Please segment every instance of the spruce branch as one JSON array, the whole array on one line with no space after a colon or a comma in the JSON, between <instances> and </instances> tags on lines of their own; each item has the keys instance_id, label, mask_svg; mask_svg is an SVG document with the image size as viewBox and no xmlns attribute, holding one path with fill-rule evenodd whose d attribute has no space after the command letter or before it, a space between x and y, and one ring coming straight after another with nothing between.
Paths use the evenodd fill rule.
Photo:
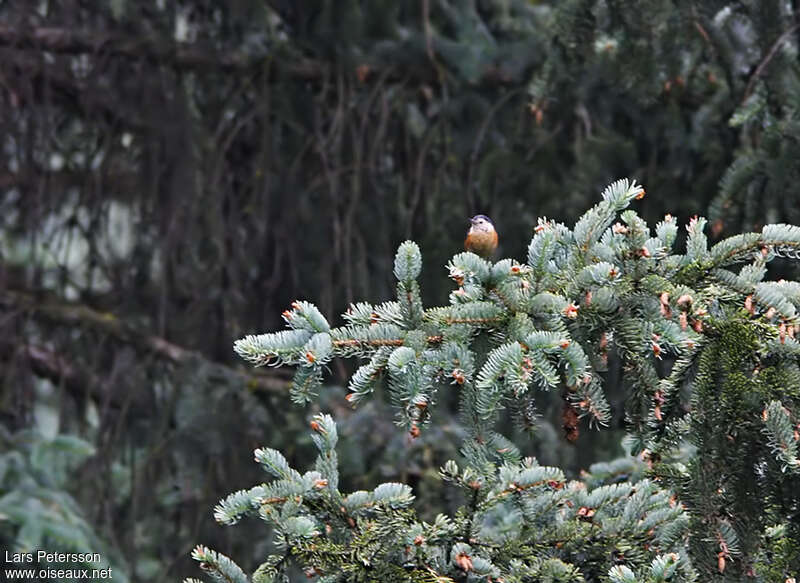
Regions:
<instances>
[{"instance_id":1,"label":"spruce branch","mask_svg":"<svg viewBox=\"0 0 800 583\"><path fill-rule=\"evenodd\" d=\"M248 583L248 579L244 572L230 558L209 549L199 544L192 552L192 558L200 562L201 568L211 576L216 581L223 583Z\"/></svg>"},{"instance_id":2,"label":"spruce branch","mask_svg":"<svg viewBox=\"0 0 800 583\"><path fill-rule=\"evenodd\" d=\"M407 240L396 253L397 300L381 304L353 303L344 315L344 326L330 327L311 303L297 302L284 315L290 330L248 337L237 342L236 351L255 364L297 365L294 398L311 399L326 363L336 355L365 361L350 380L348 402L358 404L384 382L399 424L415 439L434 418L438 391L456 391L467 436L462 445L463 469L448 461L440 476L462 488L468 501L451 523L442 518L438 527L419 525L413 515L413 492L403 484L389 483L345 495L338 490L335 423L323 415L312 419L312 436L320 451L314 470L300 475L275 453L261 453L261 461L277 480L232 495L218 506L218 518L233 523L254 510L277 529L280 548L293 549L294 557L322 572L350 557L335 533L360 546L357 555L374 569L407 560L408 569L430 568L442 576L498 576L512 568L539 574L551 571L567 582L581 575L572 564L589 543L628 548L632 540L647 540L649 554L639 554L627 565L606 565L603 575L615 580L697 580L688 553L712 553L723 566L750 552L754 543L740 544L748 535L717 509L730 505L738 512L749 512L735 496L738 478L705 453L710 443L734 467L742 456L739 432L751 426L763 407L762 439L751 443L747 455L764 462L775 459L794 472L797 453L795 421L778 399L789 380L800 379L800 344L794 340L800 303L800 283L768 281L766 264L776 256L796 257L800 248L800 227L767 224L760 233L737 234L709 247L704 217L693 217L686 226L686 252L675 252L679 224L668 214L654 230L628 206L644 194L642 187L623 179L605 189L602 201L579 219L574 229L542 219L530 241L526 265L507 258L493 264L471 253L457 253L446 266L455 287L446 306L424 308L417 279L423 266L419 246ZM563 423L567 439L576 440L581 416L592 425L608 425L612 413L601 373L607 368L609 351L621 357L623 383L630 390L625 405L631 453L639 455L648 474L674 488L686 506L651 480L594 485L565 483L561 471L521 459L520 449L495 429L504 407L528 410L542 392L560 387L564 405ZM594 470L609 477L621 472L643 472L623 463ZM414 529L416 539L399 541L391 531ZM707 487L706 471L718 477L721 487ZM564 553L542 562L543 548ZM511 544L508 532L523 542ZM726 428L722 438L711 429Z\"/></svg>"},{"instance_id":3,"label":"spruce branch","mask_svg":"<svg viewBox=\"0 0 800 583\"><path fill-rule=\"evenodd\" d=\"M480 473L470 464L462 470L451 460L440 471L443 478L460 486L468 495L468 503L454 518L440 513L431 524L417 520L413 507L415 497L409 485L391 482L380 484L370 491L362 490L344 494L317 470L301 474L288 466L280 453L264 448L257 450L256 458L277 478L272 482L230 495L217 506L217 515L224 523L233 524L256 508L261 518L275 528L278 553L272 555L254 572L253 581L272 581L293 561L308 573L340 580L397 580L396 565L402 564L404 574L415 573L462 580L466 576L513 579L521 571L557 575L561 581L579 581L583 569L595 569L597 558L582 562L590 548L606 556L621 541L647 538L648 532L671 533L659 547L674 554L682 550L681 533L685 532L684 509L671 503L670 495L651 483L605 485L590 489L577 482L567 482L561 469L539 465L533 460L508 460L497 466L485 465ZM229 558L199 546L193 555L214 579L233 583L243 581L244 573ZM331 417L317 414L310 423L312 436L322 456L335 452L337 429ZM499 516L507 516L500 532L493 526ZM601 569L612 567L606 560L600 562ZM597 536L602 529L606 537Z\"/></svg>"},{"instance_id":4,"label":"spruce branch","mask_svg":"<svg viewBox=\"0 0 800 583\"><path fill-rule=\"evenodd\" d=\"M764 430L768 437L770 445L776 456L781 462L783 471L788 471L800 474L800 459L798 459L798 441L800 441L800 433L798 429L800 425L796 420L793 424L790 411L783 406L780 401L774 400L769 403L762 413L762 419L765 425Z\"/></svg>"}]
</instances>

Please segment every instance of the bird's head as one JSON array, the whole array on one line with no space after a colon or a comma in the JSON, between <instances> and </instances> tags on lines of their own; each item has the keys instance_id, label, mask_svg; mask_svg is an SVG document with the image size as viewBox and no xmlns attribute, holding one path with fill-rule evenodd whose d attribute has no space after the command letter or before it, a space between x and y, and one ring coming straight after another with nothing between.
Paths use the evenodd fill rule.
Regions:
<instances>
[{"instance_id":1,"label":"bird's head","mask_svg":"<svg viewBox=\"0 0 800 583\"><path fill-rule=\"evenodd\" d=\"M482 214L478 214L470 219L471 227L470 231L488 231L490 232L494 230L493 222L487 216Z\"/></svg>"}]
</instances>

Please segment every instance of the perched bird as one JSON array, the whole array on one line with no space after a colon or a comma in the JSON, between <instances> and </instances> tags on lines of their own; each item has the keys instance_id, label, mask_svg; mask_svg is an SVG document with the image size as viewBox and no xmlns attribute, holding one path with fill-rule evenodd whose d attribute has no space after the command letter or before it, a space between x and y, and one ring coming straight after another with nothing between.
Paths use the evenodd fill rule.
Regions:
<instances>
[{"instance_id":1,"label":"perched bird","mask_svg":"<svg viewBox=\"0 0 800 583\"><path fill-rule=\"evenodd\" d=\"M467 234L465 241L465 249L476 254L486 258L490 257L496 250L498 243L498 235L491 220L485 215L479 214L470 219L471 226Z\"/></svg>"}]
</instances>

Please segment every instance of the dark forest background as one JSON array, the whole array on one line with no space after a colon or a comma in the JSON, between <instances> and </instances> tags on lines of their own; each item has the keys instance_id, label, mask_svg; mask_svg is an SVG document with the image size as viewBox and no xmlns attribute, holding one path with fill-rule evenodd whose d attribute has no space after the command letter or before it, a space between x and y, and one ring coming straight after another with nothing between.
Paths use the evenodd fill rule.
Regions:
<instances>
[{"instance_id":1,"label":"dark forest background","mask_svg":"<svg viewBox=\"0 0 800 583\"><path fill-rule=\"evenodd\" d=\"M468 216L488 213L501 233L500 255L522 259L539 216L570 223L596 202L603 187L619 177L636 178L648 191L638 210L651 223L670 212L683 225L696 213L709 217L712 240L773 222L800 223L800 2L453 0L62 0L0 1L0 535L0 548L23 550L42 548L102 552L123 580L163 582L195 573L188 552L201 541L252 566L264 555L269 536L255 523L225 529L213 522L212 509L219 498L260 479L251 451L264 444L284 451L291 461L312 455L305 423L316 409L335 410L343 438L342 472L351 489L393 479L413 484L423 513L449 503L432 485L437 468L456 453L460 428L454 418L411 442L377 401L353 412L343 399L347 366L336 362L320 404L303 409L290 404L284 371L254 370L237 361L231 348L235 338L282 327L280 315L296 297L313 300L333 323L350 302L387 300L393 294L392 258L398 244L409 237L419 243L425 262L421 281L427 305L443 304L451 288L443 265L462 248ZM557 400L539 404L540 424L521 440L523 449L572 473L621 454L623 389L614 392L616 421L604 432L582 427L577 445L568 444L559 429Z\"/></svg>"}]
</instances>

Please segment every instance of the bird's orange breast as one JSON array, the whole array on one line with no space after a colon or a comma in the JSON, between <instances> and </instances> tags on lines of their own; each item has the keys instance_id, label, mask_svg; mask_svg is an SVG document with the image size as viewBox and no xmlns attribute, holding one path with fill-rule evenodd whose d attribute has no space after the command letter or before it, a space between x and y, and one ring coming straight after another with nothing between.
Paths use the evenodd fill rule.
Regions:
<instances>
[{"instance_id":1,"label":"bird's orange breast","mask_svg":"<svg viewBox=\"0 0 800 583\"><path fill-rule=\"evenodd\" d=\"M488 231L484 232L472 232L468 234L465 243L465 249L484 257L488 257L494 252L497 247L498 241L498 236L496 231Z\"/></svg>"}]
</instances>

